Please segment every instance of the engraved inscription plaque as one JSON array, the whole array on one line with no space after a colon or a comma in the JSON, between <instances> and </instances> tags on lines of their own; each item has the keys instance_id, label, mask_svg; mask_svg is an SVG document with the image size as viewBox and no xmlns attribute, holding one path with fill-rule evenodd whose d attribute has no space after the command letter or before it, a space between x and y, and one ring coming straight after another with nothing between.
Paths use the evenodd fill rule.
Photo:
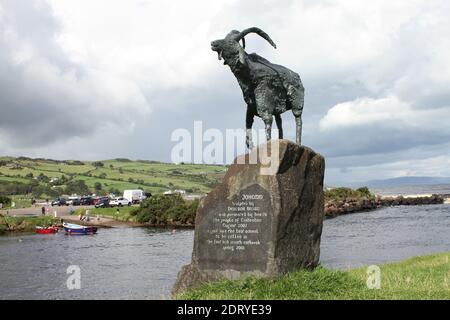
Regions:
<instances>
[{"instance_id":1,"label":"engraved inscription plaque","mask_svg":"<svg viewBox=\"0 0 450 320\"><path fill-rule=\"evenodd\" d=\"M206 269L235 269L252 271L259 270L263 273L266 269L271 229L272 204L270 194L257 183L242 190L231 198L220 202L212 211L214 212L201 221L199 229L200 234L199 251L199 266Z\"/></svg>"}]
</instances>

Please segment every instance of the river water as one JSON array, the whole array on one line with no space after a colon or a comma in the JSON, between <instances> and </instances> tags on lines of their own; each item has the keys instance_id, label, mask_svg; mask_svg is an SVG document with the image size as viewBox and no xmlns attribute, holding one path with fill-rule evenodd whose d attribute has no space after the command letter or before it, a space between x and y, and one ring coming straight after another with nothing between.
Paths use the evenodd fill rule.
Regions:
<instances>
[{"instance_id":1,"label":"river water","mask_svg":"<svg viewBox=\"0 0 450 320\"><path fill-rule=\"evenodd\" d=\"M17 235L0 237L0 299L162 299L169 298L170 290L181 266L190 262L193 240L193 230L179 230L174 233L170 231L141 228L117 228L113 229L101 229L96 236L67 236L62 233L54 235ZM370 212L341 216L324 222L321 251L321 262L325 267L344 269L350 267L400 260L411 256L450 251L450 205L443 205L385 208ZM70 265L79 266L81 273L81 289L69 290L66 284L68 278L67 269Z\"/></svg>"}]
</instances>

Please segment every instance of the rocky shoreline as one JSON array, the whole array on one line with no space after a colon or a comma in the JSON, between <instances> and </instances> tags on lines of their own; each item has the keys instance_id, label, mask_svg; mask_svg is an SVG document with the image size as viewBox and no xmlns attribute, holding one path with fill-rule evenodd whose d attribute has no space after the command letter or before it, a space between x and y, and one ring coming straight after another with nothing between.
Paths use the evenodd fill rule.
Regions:
<instances>
[{"instance_id":1,"label":"rocky shoreline","mask_svg":"<svg viewBox=\"0 0 450 320\"><path fill-rule=\"evenodd\" d=\"M422 205L443 204L445 200L441 195L432 195L430 196L406 197L402 196L390 197L386 197L376 196L372 198L365 197L359 198L349 198L342 200L334 200L334 199L326 201L325 206L325 218L333 218L340 215L361 212L374 210L383 207L407 205Z\"/></svg>"}]
</instances>

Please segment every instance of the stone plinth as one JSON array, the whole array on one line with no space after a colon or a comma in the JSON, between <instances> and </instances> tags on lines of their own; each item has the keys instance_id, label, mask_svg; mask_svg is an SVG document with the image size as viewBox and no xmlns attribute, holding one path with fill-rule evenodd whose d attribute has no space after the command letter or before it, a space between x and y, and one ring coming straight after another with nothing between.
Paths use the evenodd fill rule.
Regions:
<instances>
[{"instance_id":1,"label":"stone plinth","mask_svg":"<svg viewBox=\"0 0 450 320\"><path fill-rule=\"evenodd\" d=\"M238 157L230 167L223 180L200 204L196 218L194 245L191 264L182 267L172 293L177 293L205 282L226 279L236 279L249 275L265 277L272 277L302 268L312 269L319 263L320 243L324 213L323 183L325 163L323 157L309 148L295 144L286 140L277 140L278 149L269 143L260 146L248 154ZM272 157L271 169L268 170L266 159L260 156L263 148L268 146L268 156L280 155L276 158Z\"/></svg>"}]
</instances>

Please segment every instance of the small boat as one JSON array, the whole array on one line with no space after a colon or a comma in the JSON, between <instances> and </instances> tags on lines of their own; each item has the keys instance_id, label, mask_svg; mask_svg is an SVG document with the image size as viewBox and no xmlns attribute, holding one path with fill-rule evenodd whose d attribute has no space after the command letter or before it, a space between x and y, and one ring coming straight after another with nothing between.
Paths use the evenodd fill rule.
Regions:
<instances>
[{"instance_id":1,"label":"small boat","mask_svg":"<svg viewBox=\"0 0 450 320\"><path fill-rule=\"evenodd\" d=\"M37 226L35 230L36 233L39 234L53 234L58 232L58 228L54 227L45 227Z\"/></svg>"},{"instance_id":2,"label":"small boat","mask_svg":"<svg viewBox=\"0 0 450 320\"><path fill-rule=\"evenodd\" d=\"M89 226L84 226L75 224L67 223L63 223L63 226L67 235L86 235L93 234L97 233L97 227Z\"/></svg>"}]
</instances>

